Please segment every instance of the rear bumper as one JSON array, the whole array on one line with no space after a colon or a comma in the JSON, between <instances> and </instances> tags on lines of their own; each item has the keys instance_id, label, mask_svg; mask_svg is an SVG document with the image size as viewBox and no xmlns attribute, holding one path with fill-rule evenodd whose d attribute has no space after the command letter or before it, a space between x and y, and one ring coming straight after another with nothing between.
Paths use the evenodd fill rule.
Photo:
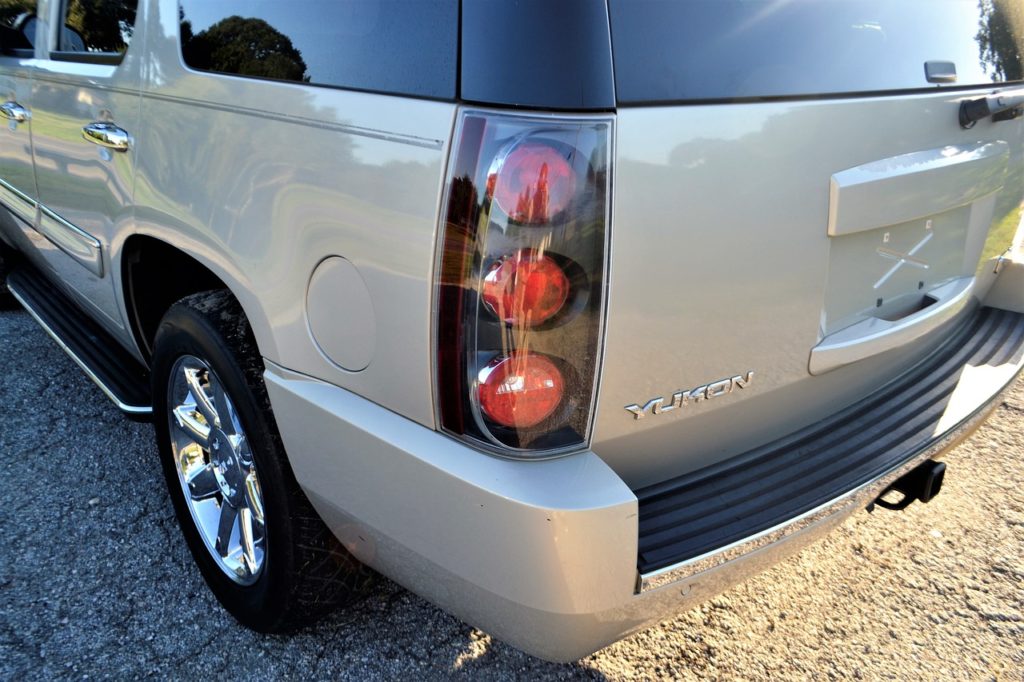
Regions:
<instances>
[{"instance_id":1,"label":"rear bumper","mask_svg":"<svg viewBox=\"0 0 1024 682\"><path fill-rule=\"evenodd\" d=\"M551 660L575 660L627 634L705 600L806 546L876 498L892 481L921 462L942 454L983 422L1024 365L1024 343L997 365L964 366L954 393L929 440L894 465L813 508L725 546L640 574L638 568L639 498L592 451L541 463L504 460L481 454L339 388L269 365L265 377L279 425L297 478L333 531L360 560L465 620L534 655Z\"/></svg>"}]
</instances>

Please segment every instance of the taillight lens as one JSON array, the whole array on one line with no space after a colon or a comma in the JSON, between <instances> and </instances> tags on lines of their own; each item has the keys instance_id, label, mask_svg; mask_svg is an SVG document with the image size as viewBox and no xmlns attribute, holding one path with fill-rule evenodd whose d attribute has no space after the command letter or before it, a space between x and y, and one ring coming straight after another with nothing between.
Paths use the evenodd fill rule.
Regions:
<instances>
[{"instance_id":1,"label":"taillight lens","mask_svg":"<svg viewBox=\"0 0 1024 682\"><path fill-rule=\"evenodd\" d=\"M509 324L532 326L544 323L556 315L565 306L570 290L570 282L564 270L550 257L537 254L530 250L524 250L493 263L484 277L481 294L485 304L500 319Z\"/></svg>"},{"instance_id":2,"label":"taillight lens","mask_svg":"<svg viewBox=\"0 0 1024 682\"><path fill-rule=\"evenodd\" d=\"M467 110L460 115L449 170L438 270L437 321L437 388L440 423L444 430L488 448L519 456L547 455L583 446L589 435L598 365L604 298L612 121L605 117L582 118L512 115Z\"/></svg>"},{"instance_id":3,"label":"taillight lens","mask_svg":"<svg viewBox=\"0 0 1024 682\"><path fill-rule=\"evenodd\" d=\"M531 142L527 141L512 146L494 160L488 178L488 194L511 220L527 224L542 224L566 209L575 196L577 187L576 173L571 163L572 149L557 148L550 142Z\"/></svg>"},{"instance_id":4,"label":"taillight lens","mask_svg":"<svg viewBox=\"0 0 1024 682\"><path fill-rule=\"evenodd\" d=\"M479 406L483 415L501 426L516 428L526 428L533 427L547 419L561 404L564 394L564 380L561 373L552 361L543 356L527 352L515 352L511 356L494 358L479 374L478 391Z\"/></svg>"}]
</instances>

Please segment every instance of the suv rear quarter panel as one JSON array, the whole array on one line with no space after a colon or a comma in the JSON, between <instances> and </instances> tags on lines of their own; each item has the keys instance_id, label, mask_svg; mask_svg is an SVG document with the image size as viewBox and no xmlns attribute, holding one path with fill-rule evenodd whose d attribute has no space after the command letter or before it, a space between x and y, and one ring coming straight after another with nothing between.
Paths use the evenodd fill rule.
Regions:
<instances>
[{"instance_id":1,"label":"suv rear quarter panel","mask_svg":"<svg viewBox=\"0 0 1024 682\"><path fill-rule=\"evenodd\" d=\"M177 3L150 1L146 15L149 61L145 67L136 195L137 231L166 241L203 262L231 288L247 312L263 355L279 365L339 385L426 425L433 425L430 359L431 282L437 209L455 104L197 72L185 68L180 54ZM372 359L363 371L347 372L324 355L311 336L305 310L308 280L319 262L330 256L343 256L357 268L369 294L372 313L360 319L336 319L333 324L354 326L374 339Z\"/></svg>"}]
</instances>

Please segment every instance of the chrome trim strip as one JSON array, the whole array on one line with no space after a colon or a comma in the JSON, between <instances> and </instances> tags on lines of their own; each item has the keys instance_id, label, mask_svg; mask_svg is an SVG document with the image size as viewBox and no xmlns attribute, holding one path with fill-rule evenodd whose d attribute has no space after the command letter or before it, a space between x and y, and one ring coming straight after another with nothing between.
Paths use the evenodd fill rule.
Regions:
<instances>
[{"instance_id":1,"label":"chrome trim strip","mask_svg":"<svg viewBox=\"0 0 1024 682\"><path fill-rule=\"evenodd\" d=\"M36 201L16 188L5 180L0 177L0 188L7 191L13 196L20 200L34 209L38 205Z\"/></svg>"},{"instance_id":2,"label":"chrome trim strip","mask_svg":"<svg viewBox=\"0 0 1024 682\"><path fill-rule=\"evenodd\" d=\"M3 179L0 179L0 200L2 200L5 207L16 217L30 225L34 223L38 206L37 201L33 199Z\"/></svg>"},{"instance_id":3,"label":"chrome trim strip","mask_svg":"<svg viewBox=\"0 0 1024 682\"><path fill-rule=\"evenodd\" d=\"M96 276L102 278L104 274L104 268L101 242L90 234L60 216L41 203L39 207L41 215L36 229L63 252Z\"/></svg>"},{"instance_id":4,"label":"chrome trim strip","mask_svg":"<svg viewBox=\"0 0 1024 682\"><path fill-rule=\"evenodd\" d=\"M17 291L16 286L9 285L8 288L10 292L43 329L59 346L122 412L134 415L150 415L154 412L152 406L134 406L123 403L116 397L109 387L104 384L93 372L89 366L80 358L42 318L31 306L23 296Z\"/></svg>"},{"instance_id":5,"label":"chrome trim strip","mask_svg":"<svg viewBox=\"0 0 1024 682\"><path fill-rule=\"evenodd\" d=\"M102 278L104 274L101 242L90 234L66 220L45 206L22 192L4 180L0 178L0 199L11 198L30 210L24 213L8 201L3 202L7 208L18 217L27 222L39 233L60 250L98 277ZM38 221L36 217L36 209L40 212Z\"/></svg>"},{"instance_id":6,"label":"chrome trim strip","mask_svg":"<svg viewBox=\"0 0 1024 682\"><path fill-rule=\"evenodd\" d=\"M777 526L708 553L647 574L639 575L637 593L642 594L690 578L699 573L710 570L763 548L776 544L815 525L826 522L832 517L848 515L857 509L866 507L876 499L896 480L922 463L939 455L958 444L980 426L1001 403L1004 396L1024 371L1021 367L1008 382L972 415L934 441L903 464L835 499Z\"/></svg>"}]
</instances>

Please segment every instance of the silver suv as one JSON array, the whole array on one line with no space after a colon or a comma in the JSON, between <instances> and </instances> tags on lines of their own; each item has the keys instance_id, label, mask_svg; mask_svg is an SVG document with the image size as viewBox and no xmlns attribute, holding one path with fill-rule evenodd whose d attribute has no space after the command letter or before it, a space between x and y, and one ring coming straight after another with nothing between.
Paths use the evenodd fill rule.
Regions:
<instances>
[{"instance_id":1,"label":"silver suv","mask_svg":"<svg viewBox=\"0 0 1024 682\"><path fill-rule=\"evenodd\" d=\"M370 567L525 651L554 660L574 659L722 590L794 551L864 507L900 508L938 493L945 467L935 459L981 422L1024 365L1024 4L1016 0L677 0L6 0L0 4L0 232L5 286L130 419L153 419L172 503L196 564L223 606L248 627L273 633L302 624L358 593Z\"/></svg>"}]
</instances>

